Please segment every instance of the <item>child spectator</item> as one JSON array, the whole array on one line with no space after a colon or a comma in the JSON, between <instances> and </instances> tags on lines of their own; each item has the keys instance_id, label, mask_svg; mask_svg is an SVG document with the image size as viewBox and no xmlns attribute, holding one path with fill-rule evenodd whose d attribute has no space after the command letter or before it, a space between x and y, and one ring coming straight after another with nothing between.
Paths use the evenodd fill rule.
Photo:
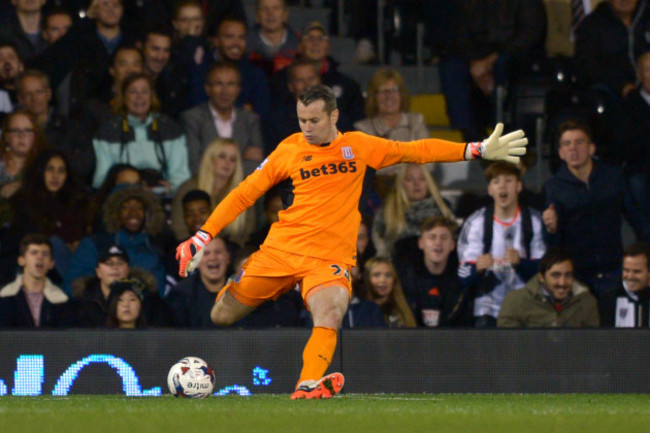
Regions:
<instances>
[{"instance_id":1,"label":"child spectator","mask_svg":"<svg viewBox=\"0 0 650 433\"><path fill-rule=\"evenodd\" d=\"M389 258L376 257L371 259L366 263L364 271L364 285L366 286L369 299L378 305L383 312L386 324L391 328L411 328L416 326L416 322L412 312L409 307L403 292L395 269Z\"/></svg>"},{"instance_id":2,"label":"child spectator","mask_svg":"<svg viewBox=\"0 0 650 433\"><path fill-rule=\"evenodd\" d=\"M527 280L535 274L538 262L545 250L541 215L532 209L520 206L518 196L522 189L520 172L516 166L505 162L491 163L485 171L485 176L488 183L488 193L494 202L473 213L465 222L458 241L458 255L460 263L458 274L467 286L476 291L474 306L474 314L477 327L495 327L502 300L509 291L522 288Z\"/></svg>"}]
</instances>

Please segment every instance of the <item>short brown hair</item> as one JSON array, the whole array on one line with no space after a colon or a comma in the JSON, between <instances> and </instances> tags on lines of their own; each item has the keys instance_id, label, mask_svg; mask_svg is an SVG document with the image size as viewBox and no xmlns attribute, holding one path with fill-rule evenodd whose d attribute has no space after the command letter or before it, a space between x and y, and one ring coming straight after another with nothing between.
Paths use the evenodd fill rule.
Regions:
<instances>
[{"instance_id":1,"label":"short brown hair","mask_svg":"<svg viewBox=\"0 0 650 433\"><path fill-rule=\"evenodd\" d=\"M485 178L488 183L493 179L501 175L512 175L516 176L517 180L521 180L521 172L518 167L514 164L508 162L502 161L497 161L492 163L485 169L484 174Z\"/></svg>"},{"instance_id":2,"label":"short brown hair","mask_svg":"<svg viewBox=\"0 0 650 433\"><path fill-rule=\"evenodd\" d=\"M593 131L589 124L582 120L578 118L569 118L563 122L558 126L557 139L558 144L564 132L571 130L580 130L584 132L588 136L589 142L593 142Z\"/></svg>"},{"instance_id":3,"label":"short brown hair","mask_svg":"<svg viewBox=\"0 0 650 433\"><path fill-rule=\"evenodd\" d=\"M457 223L454 220L441 215L432 217L426 218L422 223L420 227L420 233L422 234L437 227L444 227L448 229L455 238L457 233L458 227Z\"/></svg>"},{"instance_id":4,"label":"short brown hair","mask_svg":"<svg viewBox=\"0 0 650 433\"><path fill-rule=\"evenodd\" d=\"M49 247L50 251L52 251L52 245L49 239L45 234L39 233L31 233L24 236L21 240L19 246L19 256L23 257L26 253L30 245L45 245Z\"/></svg>"},{"instance_id":5,"label":"short brown hair","mask_svg":"<svg viewBox=\"0 0 650 433\"><path fill-rule=\"evenodd\" d=\"M323 100L325 104L324 108L328 115L337 109L337 101L333 91L330 87L320 84L311 87L304 91L298 98L301 103L306 106L318 100Z\"/></svg>"},{"instance_id":6,"label":"short brown hair","mask_svg":"<svg viewBox=\"0 0 650 433\"><path fill-rule=\"evenodd\" d=\"M650 269L650 244L646 242L637 242L629 245L624 249L623 253L623 257L634 257L642 255L646 257L646 269Z\"/></svg>"}]
</instances>

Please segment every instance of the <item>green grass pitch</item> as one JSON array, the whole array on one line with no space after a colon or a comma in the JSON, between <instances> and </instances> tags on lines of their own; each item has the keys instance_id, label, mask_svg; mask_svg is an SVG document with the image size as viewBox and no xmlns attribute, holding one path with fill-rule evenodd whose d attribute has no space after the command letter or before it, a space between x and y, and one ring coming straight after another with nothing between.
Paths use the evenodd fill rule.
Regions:
<instances>
[{"instance_id":1,"label":"green grass pitch","mask_svg":"<svg viewBox=\"0 0 650 433\"><path fill-rule=\"evenodd\" d=\"M586 432L591 433L650 432L650 395L572 394L566 395L494 395L478 394L466 395L452 394L430 395L345 394L330 400L290 401L287 395L270 395L211 397L204 400L185 400L169 396L134 398L120 396L20 397L0 397L0 432L60 433L133 432L271 432L330 433L397 432L457 433L472 432L519 433L526 432L563 433Z\"/></svg>"}]
</instances>

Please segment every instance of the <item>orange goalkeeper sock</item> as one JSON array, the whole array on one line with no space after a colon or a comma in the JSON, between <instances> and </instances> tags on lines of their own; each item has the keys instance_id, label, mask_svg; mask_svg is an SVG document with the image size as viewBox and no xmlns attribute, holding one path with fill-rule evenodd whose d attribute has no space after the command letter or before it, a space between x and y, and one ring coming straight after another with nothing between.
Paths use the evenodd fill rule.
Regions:
<instances>
[{"instance_id":1,"label":"orange goalkeeper sock","mask_svg":"<svg viewBox=\"0 0 650 433\"><path fill-rule=\"evenodd\" d=\"M303 365L298 384L308 380L318 381L325 373L330 364L336 348L338 334L336 329L323 327L314 327L303 352Z\"/></svg>"}]
</instances>

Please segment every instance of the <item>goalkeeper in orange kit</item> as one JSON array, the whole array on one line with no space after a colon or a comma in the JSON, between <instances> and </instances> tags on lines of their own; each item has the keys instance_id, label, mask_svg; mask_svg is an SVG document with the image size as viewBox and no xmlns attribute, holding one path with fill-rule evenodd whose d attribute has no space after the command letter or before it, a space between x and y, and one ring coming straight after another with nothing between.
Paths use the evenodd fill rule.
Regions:
<instances>
[{"instance_id":1,"label":"goalkeeper in orange kit","mask_svg":"<svg viewBox=\"0 0 650 433\"><path fill-rule=\"evenodd\" d=\"M328 86L316 85L301 94L297 102L298 121L301 131L286 138L251 175L221 201L205 224L193 237L178 246L176 256L180 264L179 274L184 277L197 266L204 246L225 227L274 185L286 180L292 183L292 195L288 207L279 213L279 221L273 224L264 242L220 292L211 311L211 320L218 325L229 325L239 320L267 300L276 299L299 284L302 297L313 318L314 327L303 352L303 367L292 399L329 398L341 391L344 381L341 373L325 374L335 352L338 332L351 296L350 268L356 264L356 242L360 219L358 208L366 168L378 169L397 163L451 162L475 159L505 160L516 164L525 153L527 140L521 130L502 136L503 126L499 123L491 136L480 143L457 143L435 139L427 139L408 142L392 141L358 132L340 133L336 127L339 114L334 94Z\"/></svg>"}]
</instances>

